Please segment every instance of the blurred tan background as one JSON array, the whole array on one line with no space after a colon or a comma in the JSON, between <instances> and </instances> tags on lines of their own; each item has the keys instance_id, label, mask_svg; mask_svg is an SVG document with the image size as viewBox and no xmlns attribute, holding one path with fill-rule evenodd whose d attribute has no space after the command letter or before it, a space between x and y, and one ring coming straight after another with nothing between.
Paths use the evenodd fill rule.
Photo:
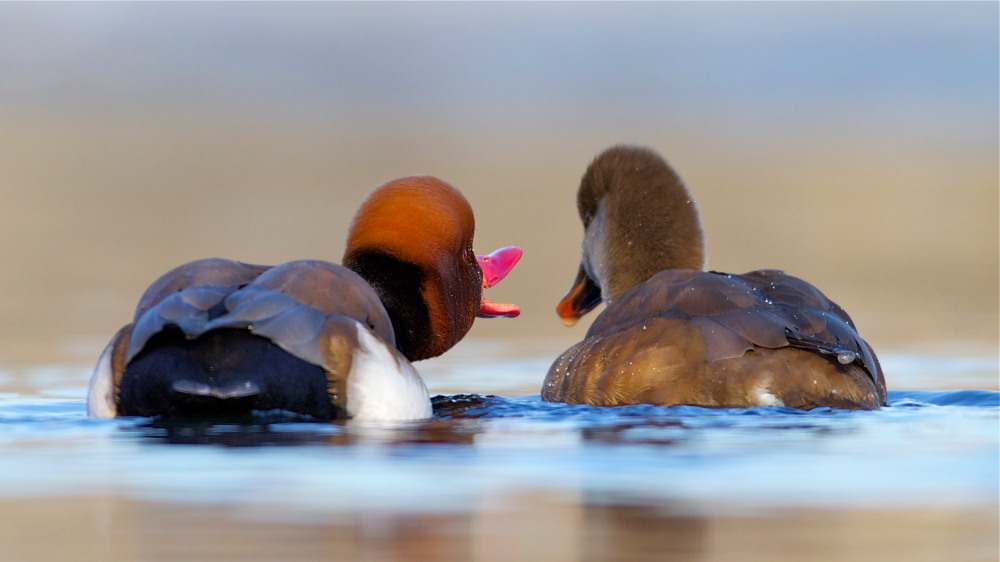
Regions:
<instances>
[{"instance_id":1,"label":"blurred tan background","mask_svg":"<svg viewBox=\"0 0 1000 562\"><path fill-rule=\"evenodd\" d=\"M143 289L164 271L184 261L213 255L266 264L311 257L339 261L351 213L373 187L397 176L426 173L439 176L464 191L476 210L478 251L515 243L526 250L522 264L490 297L522 305L521 319L478 322L472 337L579 339L586 325L567 331L552 310L575 275L581 232L573 201L577 182L591 158L610 144L626 141L655 147L674 165L698 199L707 233L710 268L736 272L774 266L810 280L847 309L876 349L966 344L996 349L998 337L998 9L997 3L918 3L360 4L4 4L0 8L0 360L55 362L65 355L97 357L104 340L128 319Z\"/></svg>"}]
</instances>

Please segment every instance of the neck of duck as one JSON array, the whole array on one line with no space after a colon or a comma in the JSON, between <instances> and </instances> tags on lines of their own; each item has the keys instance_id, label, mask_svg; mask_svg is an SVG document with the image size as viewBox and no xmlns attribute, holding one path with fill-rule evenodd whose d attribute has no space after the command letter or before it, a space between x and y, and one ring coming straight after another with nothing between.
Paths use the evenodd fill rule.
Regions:
<instances>
[{"instance_id":1,"label":"neck of duck","mask_svg":"<svg viewBox=\"0 0 1000 562\"><path fill-rule=\"evenodd\" d=\"M378 249L359 249L346 254L343 263L362 277L374 288L387 312L395 334L395 345L410 362L440 355L455 345L471 328L479 303L478 298L460 295L462 288L455 286L455 273L423 267Z\"/></svg>"},{"instance_id":2,"label":"neck of duck","mask_svg":"<svg viewBox=\"0 0 1000 562\"><path fill-rule=\"evenodd\" d=\"M616 190L601 198L586 229L583 246L584 269L600 285L603 300L609 305L636 286L646 281L660 271L671 269L703 269L705 262L704 238L696 203L677 178L668 184L669 189L640 189Z\"/></svg>"}]
</instances>

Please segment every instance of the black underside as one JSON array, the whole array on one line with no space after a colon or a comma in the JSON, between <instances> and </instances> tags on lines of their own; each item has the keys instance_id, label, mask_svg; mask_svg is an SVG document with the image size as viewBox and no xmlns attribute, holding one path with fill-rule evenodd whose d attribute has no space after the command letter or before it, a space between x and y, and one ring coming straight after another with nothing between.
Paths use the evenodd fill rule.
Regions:
<instances>
[{"instance_id":1,"label":"black underside","mask_svg":"<svg viewBox=\"0 0 1000 562\"><path fill-rule=\"evenodd\" d=\"M212 331L190 340L176 327L167 327L164 331L151 338L143 350L127 366L120 386L118 413L124 416L203 417L227 417L264 411L281 410L320 420L346 418L346 411L331 402L327 375L324 369L293 356L268 340L240 329L224 329Z\"/></svg>"}]
</instances>

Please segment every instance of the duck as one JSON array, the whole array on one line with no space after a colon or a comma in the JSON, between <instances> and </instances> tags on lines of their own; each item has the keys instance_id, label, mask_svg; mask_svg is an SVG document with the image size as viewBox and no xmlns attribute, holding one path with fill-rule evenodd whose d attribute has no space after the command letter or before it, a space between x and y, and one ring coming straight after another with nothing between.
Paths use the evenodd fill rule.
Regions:
<instances>
[{"instance_id":1,"label":"duck","mask_svg":"<svg viewBox=\"0 0 1000 562\"><path fill-rule=\"evenodd\" d=\"M571 289L559 302L555 310L568 327L603 302L605 306L582 339L555 359L542 384L541 399L551 402L613 406L634 404L681 405L723 408L782 407L805 410L823 407L845 409L876 409L886 404L886 383L874 350L860 335L850 316L812 284L776 269L763 269L741 274L706 271L705 237L697 204L678 174L657 152L644 146L614 145L598 155L585 170L577 194L577 207L584 229L581 262Z\"/></svg>"},{"instance_id":2,"label":"duck","mask_svg":"<svg viewBox=\"0 0 1000 562\"><path fill-rule=\"evenodd\" d=\"M220 258L199 259L173 268L150 285L139 300L132 319L114 335L97 362L88 387L87 414L101 418L125 416L195 419L252 415L261 412L283 412L308 421L346 420L399 421L427 419L433 415L427 387L412 362L441 355L465 336L476 318L517 317L519 307L485 299L482 291L497 284L515 267L523 252L513 245L484 256L473 252L474 216L470 204L456 188L430 175L395 179L372 191L353 216L341 265L321 260L296 260L272 267Z\"/></svg>"}]
</instances>

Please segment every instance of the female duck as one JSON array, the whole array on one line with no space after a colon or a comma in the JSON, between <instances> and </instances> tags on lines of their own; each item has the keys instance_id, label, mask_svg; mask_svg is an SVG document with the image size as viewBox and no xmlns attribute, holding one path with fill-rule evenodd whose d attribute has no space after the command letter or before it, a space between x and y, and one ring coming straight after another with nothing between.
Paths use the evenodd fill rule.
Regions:
<instances>
[{"instance_id":1,"label":"female duck","mask_svg":"<svg viewBox=\"0 0 1000 562\"><path fill-rule=\"evenodd\" d=\"M584 174L578 194L578 208L585 230L582 261L575 283L556 309L567 325L571 325L603 300L608 306L590 327L585 339L562 354L550 368L541 391L544 401L609 405L641 403L722 407L784 406L805 409L824 406L853 409L874 409L886 403L885 381L873 350L859 335L848 314L809 283L776 270L760 270L740 275L701 271L704 261L703 236L696 204L676 174L657 153L643 148L616 145L597 157Z\"/></svg>"},{"instance_id":2,"label":"female duck","mask_svg":"<svg viewBox=\"0 0 1000 562\"><path fill-rule=\"evenodd\" d=\"M344 419L403 420L428 418L432 412L426 386L410 362L436 356L451 348L467 333L476 317L518 316L517 307L483 299L483 289L497 283L514 267L522 252L513 246L478 258L472 251L474 219L470 205L456 189L434 177L410 177L392 181L374 191L357 212L349 232L343 266L321 261L295 261L272 267L221 259L203 259L177 267L154 282L140 299L133 320L115 335L98 362L88 392L88 413L93 416L216 415L282 410L320 420Z\"/></svg>"}]
</instances>

